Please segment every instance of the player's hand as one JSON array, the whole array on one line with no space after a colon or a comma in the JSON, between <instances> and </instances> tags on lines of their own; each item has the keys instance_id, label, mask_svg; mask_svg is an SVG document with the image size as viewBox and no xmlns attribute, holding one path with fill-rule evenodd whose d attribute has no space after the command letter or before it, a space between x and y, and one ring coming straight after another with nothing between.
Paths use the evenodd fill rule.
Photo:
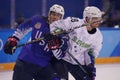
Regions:
<instances>
[{"instance_id":1,"label":"player's hand","mask_svg":"<svg viewBox=\"0 0 120 80\"><path fill-rule=\"evenodd\" d=\"M13 54L14 53L16 49L13 49L13 46L14 48L17 44L19 39L15 37L9 37L7 40L7 41L4 46L4 52L7 54Z\"/></svg>"},{"instance_id":2,"label":"player's hand","mask_svg":"<svg viewBox=\"0 0 120 80\"><path fill-rule=\"evenodd\" d=\"M95 80L96 74L96 69L94 65L93 64L89 64L89 66L88 64L86 68L89 74L89 77L92 79L90 80Z\"/></svg>"},{"instance_id":3,"label":"player's hand","mask_svg":"<svg viewBox=\"0 0 120 80\"><path fill-rule=\"evenodd\" d=\"M45 40L48 44L48 48L52 50L60 48L59 47L61 42L60 38L59 38L55 35L49 34L45 34L44 36Z\"/></svg>"},{"instance_id":4,"label":"player's hand","mask_svg":"<svg viewBox=\"0 0 120 80\"><path fill-rule=\"evenodd\" d=\"M95 77L86 76L85 75L84 80L95 80Z\"/></svg>"}]
</instances>

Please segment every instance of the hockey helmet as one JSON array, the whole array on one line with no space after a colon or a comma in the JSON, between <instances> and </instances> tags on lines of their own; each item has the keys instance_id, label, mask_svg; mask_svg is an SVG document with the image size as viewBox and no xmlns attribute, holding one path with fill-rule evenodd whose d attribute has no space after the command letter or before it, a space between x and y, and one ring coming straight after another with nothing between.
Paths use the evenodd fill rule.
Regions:
<instances>
[{"instance_id":1,"label":"hockey helmet","mask_svg":"<svg viewBox=\"0 0 120 80\"><path fill-rule=\"evenodd\" d=\"M61 5L55 4L50 8L49 13L49 15L51 11L58 13L62 15L61 19L63 19L64 15L65 14L64 9Z\"/></svg>"},{"instance_id":2,"label":"hockey helmet","mask_svg":"<svg viewBox=\"0 0 120 80\"><path fill-rule=\"evenodd\" d=\"M88 18L99 17L101 18L102 17L102 13L101 10L94 6L88 6L90 7L86 7L83 12L83 18L88 17Z\"/></svg>"}]
</instances>

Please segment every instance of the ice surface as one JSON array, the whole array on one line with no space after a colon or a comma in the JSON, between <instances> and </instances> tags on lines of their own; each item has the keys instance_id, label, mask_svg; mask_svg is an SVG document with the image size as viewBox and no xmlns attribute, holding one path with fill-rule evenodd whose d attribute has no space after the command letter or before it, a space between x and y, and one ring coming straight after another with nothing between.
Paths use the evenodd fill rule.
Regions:
<instances>
[{"instance_id":1,"label":"ice surface","mask_svg":"<svg viewBox=\"0 0 120 80\"><path fill-rule=\"evenodd\" d=\"M97 75L96 80L120 80L120 64L103 64L101 65L96 65L97 71ZM0 80L12 80L12 73L14 72L10 71L0 71ZM69 75L69 80L75 80L69 73L70 77Z\"/></svg>"}]
</instances>

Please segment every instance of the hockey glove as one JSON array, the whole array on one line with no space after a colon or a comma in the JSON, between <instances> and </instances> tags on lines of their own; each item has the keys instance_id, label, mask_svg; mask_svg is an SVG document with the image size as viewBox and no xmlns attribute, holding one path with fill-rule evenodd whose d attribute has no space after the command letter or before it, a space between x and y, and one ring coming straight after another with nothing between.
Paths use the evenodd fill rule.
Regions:
<instances>
[{"instance_id":1,"label":"hockey glove","mask_svg":"<svg viewBox=\"0 0 120 80\"><path fill-rule=\"evenodd\" d=\"M60 38L59 38L55 35L49 34L45 34L44 36L45 40L48 44L48 48L52 50L60 48L59 47L61 42Z\"/></svg>"},{"instance_id":2,"label":"hockey glove","mask_svg":"<svg viewBox=\"0 0 120 80\"><path fill-rule=\"evenodd\" d=\"M84 80L95 80L95 76L94 78L89 77L91 76L86 76L85 75Z\"/></svg>"},{"instance_id":3,"label":"hockey glove","mask_svg":"<svg viewBox=\"0 0 120 80\"><path fill-rule=\"evenodd\" d=\"M94 80L96 76L96 69L94 65L95 64L90 63L92 64L90 64L87 66L86 67L87 70L89 74L89 76L88 74L89 78L91 78L91 80Z\"/></svg>"},{"instance_id":4,"label":"hockey glove","mask_svg":"<svg viewBox=\"0 0 120 80\"><path fill-rule=\"evenodd\" d=\"M7 41L4 46L4 52L7 54L11 54L12 55L15 51L16 50L12 48L17 45L19 39L15 37L9 37L7 40Z\"/></svg>"}]
</instances>

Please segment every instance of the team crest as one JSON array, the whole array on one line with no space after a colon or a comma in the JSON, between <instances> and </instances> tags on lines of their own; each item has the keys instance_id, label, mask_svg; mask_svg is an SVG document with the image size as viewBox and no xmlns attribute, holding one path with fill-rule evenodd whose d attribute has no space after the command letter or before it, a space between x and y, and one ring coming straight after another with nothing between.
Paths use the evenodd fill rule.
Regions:
<instances>
[{"instance_id":1,"label":"team crest","mask_svg":"<svg viewBox=\"0 0 120 80\"><path fill-rule=\"evenodd\" d=\"M35 26L36 29L40 29L41 25L40 21L39 23L38 21L35 25Z\"/></svg>"}]
</instances>

